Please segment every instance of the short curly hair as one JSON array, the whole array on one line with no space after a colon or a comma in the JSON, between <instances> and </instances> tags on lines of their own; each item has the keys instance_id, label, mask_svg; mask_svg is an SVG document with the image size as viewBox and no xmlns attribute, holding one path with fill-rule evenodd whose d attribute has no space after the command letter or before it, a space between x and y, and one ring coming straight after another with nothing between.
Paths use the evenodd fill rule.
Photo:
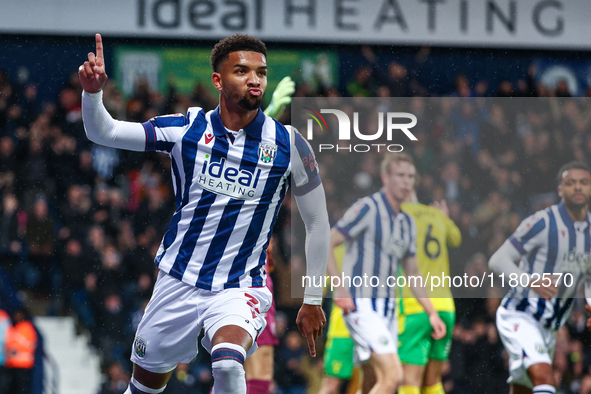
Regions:
<instances>
[{"instance_id":1,"label":"short curly hair","mask_svg":"<svg viewBox=\"0 0 591 394\"><path fill-rule=\"evenodd\" d=\"M559 171L557 177L557 181L559 185L560 185L563 179L567 174L567 170L568 171L572 169L578 169L583 170L591 174L591 170L590 168L586 163L578 161L572 161L562 166Z\"/></svg>"},{"instance_id":2,"label":"short curly hair","mask_svg":"<svg viewBox=\"0 0 591 394\"><path fill-rule=\"evenodd\" d=\"M228 57L230 53L240 51L249 51L261 53L266 57L267 51L265 44L260 39L244 34L237 34L220 40L213 48L210 58L211 65L214 72L218 72L219 65Z\"/></svg>"}]
</instances>

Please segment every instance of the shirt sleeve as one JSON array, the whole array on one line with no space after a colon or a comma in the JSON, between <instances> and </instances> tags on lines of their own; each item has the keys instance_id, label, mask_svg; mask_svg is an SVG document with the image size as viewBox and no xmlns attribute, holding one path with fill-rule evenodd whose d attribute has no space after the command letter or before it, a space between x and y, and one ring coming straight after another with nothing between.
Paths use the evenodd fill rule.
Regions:
<instances>
[{"instance_id":1,"label":"shirt sleeve","mask_svg":"<svg viewBox=\"0 0 591 394\"><path fill-rule=\"evenodd\" d=\"M84 125L87 136L90 140L98 144L111 147L136 151L158 151L170 153L175 143L184 133L190 125L190 119L195 118L190 114L199 112L200 108L191 108L186 116L179 114L155 117L147 122L143 123L121 121L113 119L104 106L102 98L103 91L92 94L83 91L82 100L82 108Z\"/></svg>"},{"instance_id":2,"label":"shirt sleeve","mask_svg":"<svg viewBox=\"0 0 591 394\"><path fill-rule=\"evenodd\" d=\"M294 186L293 192L297 197L308 193L322 183L321 182L318 167L312 148L309 144L294 127L289 126L291 138L291 155L290 159L292 179Z\"/></svg>"},{"instance_id":3,"label":"shirt sleeve","mask_svg":"<svg viewBox=\"0 0 591 394\"><path fill-rule=\"evenodd\" d=\"M345 236L347 240L350 240L356 238L364 232L368 227L370 225L372 208L365 199L361 199L352 205L338 221L334 227Z\"/></svg>"},{"instance_id":4,"label":"shirt sleeve","mask_svg":"<svg viewBox=\"0 0 591 394\"><path fill-rule=\"evenodd\" d=\"M543 215L539 212L522 221L518 227L508 240L522 256L523 255L527 254L543 243L545 237L543 237L543 231L546 227L546 221Z\"/></svg>"},{"instance_id":5,"label":"shirt sleeve","mask_svg":"<svg viewBox=\"0 0 591 394\"><path fill-rule=\"evenodd\" d=\"M521 254L508 238L495 253L490 257L488 264L489 268L494 272L498 274L504 274L508 276L515 274L519 277L524 274L527 274L517 265L521 258Z\"/></svg>"},{"instance_id":6,"label":"shirt sleeve","mask_svg":"<svg viewBox=\"0 0 591 394\"><path fill-rule=\"evenodd\" d=\"M440 211L439 214L443 221L445 225L446 235L446 241L448 246L453 248L457 248L461 245L462 239L461 231L452 219L447 216Z\"/></svg>"},{"instance_id":7,"label":"shirt sleeve","mask_svg":"<svg viewBox=\"0 0 591 394\"><path fill-rule=\"evenodd\" d=\"M142 123L146 138L145 147L144 151L157 151L170 153L172 150L176 141L182 137L190 125L192 116L200 111L200 108L190 108L187 116L180 114L167 115L155 117L146 122Z\"/></svg>"},{"instance_id":8,"label":"shirt sleeve","mask_svg":"<svg viewBox=\"0 0 591 394\"><path fill-rule=\"evenodd\" d=\"M82 107L83 121L86 134L89 140L97 144L110 147L135 151L143 151L145 144L145 134L142 125L139 123L119 121L112 118L104 106L102 98L104 96L102 91L93 94L83 91L82 96Z\"/></svg>"},{"instance_id":9,"label":"shirt sleeve","mask_svg":"<svg viewBox=\"0 0 591 394\"><path fill-rule=\"evenodd\" d=\"M415 222L414 218L410 215L409 215L405 213L404 214L408 222L410 235L410 240L409 247L405 256L405 258L408 257L413 257L416 255L417 249L417 241L416 243L417 235L417 231Z\"/></svg>"},{"instance_id":10,"label":"shirt sleeve","mask_svg":"<svg viewBox=\"0 0 591 394\"><path fill-rule=\"evenodd\" d=\"M322 283L322 279L326 272L330 241L330 228L327 211L325 194L322 185L316 188L305 195L299 196L295 196L298 208L305 225L306 231L305 254L306 252L306 273L307 277L312 278L312 284L317 283ZM314 305L320 305L322 300L323 287L306 286L304 294L304 303Z\"/></svg>"}]
</instances>

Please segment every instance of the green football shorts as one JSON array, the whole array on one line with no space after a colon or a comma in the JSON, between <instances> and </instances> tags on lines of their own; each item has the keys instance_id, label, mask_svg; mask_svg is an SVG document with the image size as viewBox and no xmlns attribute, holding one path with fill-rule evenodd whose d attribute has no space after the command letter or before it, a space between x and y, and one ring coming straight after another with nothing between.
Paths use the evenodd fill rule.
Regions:
<instances>
[{"instance_id":1,"label":"green football shorts","mask_svg":"<svg viewBox=\"0 0 591 394\"><path fill-rule=\"evenodd\" d=\"M427 313L421 313L399 316L399 356L402 363L407 364L424 366L428 363L429 359L444 361L448 359L451 348L452 336L453 329L455 322L455 312L437 312L446 326L446 334L443 338L436 340L431 336L432 330Z\"/></svg>"},{"instance_id":2,"label":"green football shorts","mask_svg":"<svg viewBox=\"0 0 591 394\"><path fill-rule=\"evenodd\" d=\"M354 358L354 344L351 338L329 338L327 341L324 356L324 371L327 376L335 377L341 379L346 380L351 377L354 367L353 356Z\"/></svg>"}]
</instances>

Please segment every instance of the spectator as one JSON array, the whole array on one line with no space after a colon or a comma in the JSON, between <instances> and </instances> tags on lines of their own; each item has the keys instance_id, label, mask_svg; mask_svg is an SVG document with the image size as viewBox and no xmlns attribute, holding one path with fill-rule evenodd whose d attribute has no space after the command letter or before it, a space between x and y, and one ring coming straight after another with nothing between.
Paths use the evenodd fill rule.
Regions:
<instances>
[{"instance_id":1,"label":"spectator","mask_svg":"<svg viewBox=\"0 0 591 394\"><path fill-rule=\"evenodd\" d=\"M407 68L401 64L395 61L391 61L388 65L387 72L384 72L377 62L377 58L370 46L364 46L362 49L362 53L371 66L371 76L381 85L387 87L392 97L410 97L409 77ZM373 90L371 93L374 94Z\"/></svg>"},{"instance_id":2,"label":"spectator","mask_svg":"<svg viewBox=\"0 0 591 394\"><path fill-rule=\"evenodd\" d=\"M49 215L47 201L43 198L38 198L34 204L33 210L28 216L27 221L25 238L29 249L29 259L40 274L40 279L38 283L34 285L35 289L46 295L52 290L52 285L53 281L51 268L53 263L52 259L57 236L53 221Z\"/></svg>"},{"instance_id":3,"label":"spectator","mask_svg":"<svg viewBox=\"0 0 591 394\"><path fill-rule=\"evenodd\" d=\"M555 91L554 95L557 97L565 98L573 96L570 93L567 81L563 79L560 79L556 85Z\"/></svg>"},{"instance_id":4,"label":"spectator","mask_svg":"<svg viewBox=\"0 0 591 394\"><path fill-rule=\"evenodd\" d=\"M14 186L15 171L16 165L16 159L14 154L15 148L14 143L11 137L5 136L0 138L0 192L8 191L11 192Z\"/></svg>"},{"instance_id":5,"label":"spectator","mask_svg":"<svg viewBox=\"0 0 591 394\"><path fill-rule=\"evenodd\" d=\"M372 95L374 91L373 81L371 77L371 69L367 66L361 66L356 69L354 75L353 79L347 84L347 92L350 96L355 97L368 97Z\"/></svg>"},{"instance_id":6,"label":"spectator","mask_svg":"<svg viewBox=\"0 0 591 394\"><path fill-rule=\"evenodd\" d=\"M133 340L134 333L131 329L131 325L130 314L123 302L115 287L103 292L105 295L101 303L101 307L97 312L97 325L95 333L99 347L106 358L122 361L124 360L123 355L126 350L126 345Z\"/></svg>"},{"instance_id":7,"label":"spectator","mask_svg":"<svg viewBox=\"0 0 591 394\"><path fill-rule=\"evenodd\" d=\"M304 394L306 391L306 380L302 368L302 363L306 349L303 345L301 335L295 331L291 331L286 334L284 345L279 352L279 358L282 368L278 372L278 386L287 394Z\"/></svg>"},{"instance_id":8,"label":"spectator","mask_svg":"<svg viewBox=\"0 0 591 394\"><path fill-rule=\"evenodd\" d=\"M85 234L92 222L92 202L90 198L90 188L86 186L82 186L77 184L72 184L67 190L67 195L66 200L61 203L59 210L59 216L63 227L60 230L59 235L61 239L65 239L71 236L75 235L79 237Z\"/></svg>"},{"instance_id":9,"label":"spectator","mask_svg":"<svg viewBox=\"0 0 591 394\"><path fill-rule=\"evenodd\" d=\"M35 352L37 345L37 334L29 315L24 309L18 308L12 314L12 325L8 328L6 338L6 365L8 369L10 377L10 381L8 393L15 394L30 394L31 390L32 376L32 371L35 361Z\"/></svg>"},{"instance_id":10,"label":"spectator","mask_svg":"<svg viewBox=\"0 0 591 394\"><path fill-rule=\"evenodd\" d=\"M7 362L6 345L8 330L12 325L10 317L6 311L0 309L0 394L11 394L8 390L10 383L10 375L8 370L6 366Z\"/></svg>"},{"instance_id":11,"label":"spectator","mask_svg":"<svg viewBox=\"0 0 591 394\"><path fill-rule=\"evenodd\" d=\"M470 86L469 80L466 76L462 74L458 74L455 79L455 90L449 95L452 97L474 97L475 95Z\"/></svg>"},{"instance_id":12,"label":"spectator","mask_svg":"<svg viewBox=\"0 0 591 394\"><path fill-rule=\"evenodd\" d=\"M64 297L64 307L68 310L71 306L71 297L76 293L80 291L84 288L84 278L91 270L94 265L92 259L87 250L84 250L82 243L76 238L71 238L66 241L64 249L62 253L62 270L63 276L61 292Z\"/></svg>"},{"instance_id":13,"label":"spectator","mask_svg":"<svg viewBox=\"0 0 591 394\"><path fill-rule=\"evenodd\" d=\"M14 195L10 194L6 194L2 200L2 209L0 212L0 259L3 267L10 273L19 261L22 249L21 240L21 232L19 228L18 209L18 201Z\"/></svg>"},{"instance_id":14,"label":"spectator","mask_svg":"<svg viewBox=\"0 0 591 394\"><path fill-rule=\"evenodd\" d=\"M107 374L108 380L102 384L100 394L119 394L127 388L128 382L131 376L123 367L120 362L111 362L107 368Z\"/></svg>"},{"instance_id":15,"label":"spectator","mask_svg":"<svg viewBox=\"0 0 591 394\"><path fill-rule=\"evenodd\" d=\"M53 180L49 175L47 151L41 138L32 138L22 146L21 152L26 149L26 153L17 153L17 157L19 157L20 163L18 167L18 174L16 174L21 181L20 187L18 189L23 191L24 205L25 209L30 209L35 201L38 195L45 195L49 192L48 187L52 186Z\"/></svg>"},{"instance_id":16,"label":"spectator","mask_svg":"<svg viewBox=\"0 0 591 394\"><path fill-rule=\"evenodd\" d=\"M78 159L79 160L78 165L74 166L75 173L75 177L74 184L83 185L94 186L98 175L94 169L93 164L93 158L91 152L87 150L83 150L79 152Z\"/></svg>"}]
</instances>

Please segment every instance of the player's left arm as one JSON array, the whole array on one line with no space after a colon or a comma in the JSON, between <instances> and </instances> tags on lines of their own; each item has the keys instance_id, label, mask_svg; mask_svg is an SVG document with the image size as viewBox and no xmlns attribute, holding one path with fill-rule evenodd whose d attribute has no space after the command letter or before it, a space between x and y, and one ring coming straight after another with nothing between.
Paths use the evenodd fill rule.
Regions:
<instances>
[{"instance_id":1,"label":"player's left arm","mask_svg":"<svg viewBox=\"0 0 591 394\"><path fill-rule=\"evenodd\" d=\"M429 317L430 322L433 329L432 335L434 339L439 339L444 337L446 333L446 327L432 304L427 290L425 286L421 286L423 280L409 280L406 281L417 300L422 306ZM405 258L402 263L406 277L408 278L421 276L417 262L416 257L413 255Z\"/></svg>"},{"instance_id":2,"label":"player's left arm","mask_svg":"<svg viewBox=\"0 0 591 394\"><path fill-rule=\"evenodd\" d=\"M316 161L311 148L295 128L292 132L291 157L291 168L292 180L295 185L293 194L306 230L305 252L306 256L306 275L312 279L311 284L324 282L313 279L318 278L322 279L326 272L330 241L330 229L324 189L321 182ZM308 338L309 349L311 356L316 357L315 340L322 332L322 328L326 322L326 317L321 307L323 287L307 286L304 292L304 301L297 318L296 322L301 333Z\"/></svg>"},{"instance_id":3,"label":"player's left arm","mask_svg":"<svg viewBox=\"0 0 591 394\"><path fill-rule=\"evenodd\" d=\"M445 218L444 221L446 229L446 240L449 247L456 248L460 246L462 242L462 238L461 231L452 219L448 218Z\"/></svg>"},{"instance_id":4,"label":"player's left arm","mask_svg":"<svg viewBox=\"0 0 591 394\"><path fill-rule=\"evenodd\" d=\"M446 241L449 246L453 248L457 248L461 245L462 239L461 231L455 223L449 216L449 210L447 204L445 200L441 200L440 202L435 201L430 205L437 208L443 221L445 225L446 233Z\"/></svg>"},{"instance_id":5,"label":"player's left arm","mask_svg":"<svg viewBox=\"0 0 591 394\"><path fill-rule=\"evenodd\" d=\"M446 333L446 327L431 302L428 292L426 288L427 284L422 285L423 280L406 280L411 290L418 301L424 309L428 316L433 329L432 337L436 339L439 339L444 337ZM407 278L413 277L417 278L422 277L418 267L416 256L415 256L417 248L416 241L416 226L414 220L411 215L406 215L408 219L410 234L411 235L410 244L406 255L402 261L403 268Z\"/></svg>"}]
</instances>

